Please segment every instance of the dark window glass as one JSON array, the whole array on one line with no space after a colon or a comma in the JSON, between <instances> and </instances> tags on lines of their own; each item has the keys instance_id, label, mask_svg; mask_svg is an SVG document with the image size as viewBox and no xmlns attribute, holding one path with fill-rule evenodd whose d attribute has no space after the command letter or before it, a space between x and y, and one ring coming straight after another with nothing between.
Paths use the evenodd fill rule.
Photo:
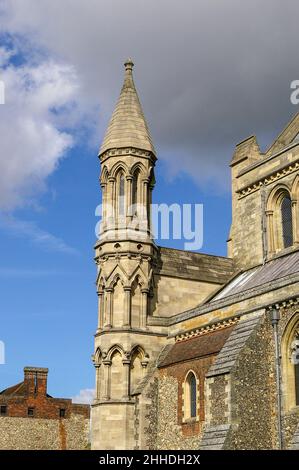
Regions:
<instances>
[{"instance_id":1,"label":"dark window glass","mask_svg":"<svg viewBox=\"0 0 299 470\"><path fill-rule=\"evenodd\" d=\"M28 416L33 417L34 415L34 408L28 408Z\"/></svg>"},{"instance_id":2,"label":"dark window glass","mask_svg":"<svg viewBox=\"0 0 299 470\"><path fill-rule=\"evenodd\" d=\"M133 205L136 205L138 202L138 178L139 174L138 171L136 171L133 178L132 191L132 201ZM136 207L134 207L135 211L134 211L136 214Z\"/></svg>"},{"instance_id":3,"label":"dark window glass","mask_svg":"<svg viewBox=\"0 0 299 470\"><path fill-rule=\"evenodd\" d=\"M125 182L124 175L122 174L120 175L119 186L119 214L120 216L124 216L125 214Z\"/></svg>"},{"instance_id":4,"label":"dark window glass","mask_svg":"<svg viewBox=\"0 0 299 470\"><path fill-rule=\"evenodd\" d=\"M3 416L7 414L7 406L5 405L1 405L0 409L0 413L2 417Z\"/></svg>"},{"instance_id":5,"label":"dark window glass","mask_svg":"<svg viewBox=\"0 0 299 470\"><path fill-rule=\"evenodd\" d=\"M65 409L60 409L59 412L60 418L64 418L65 416Z\"/></svg>"},{"instance_id":6,"label":"dark window glass","mask_svg":"<svg viewBox=\"0 0 299 470\"><path fill-rule=\"evenodd\" d=\"M284 249L293 245L293 238L292 215L292 204L291 200L289 196L285 196L282 201L281 206L282 231Z\"/></svg>"},{"instance_id":7,"label":"dark window glass","mask_svg":"<svg viewBox=\"0 0 299 470\"><path fill-rule=\"evenodd\" d=\"M189 380L190 400L190 417L196 417L197 411L197 388L196 379L193 373L192 372L189 376Z\"/></svg>"},{"instance_id":8,"label":"dark window glass","mask_svg":"<svg viewBox=\"0 0 299 470\"><path fill-rule=\"evenodd\" d=\"M295 386L296 402L296 406L299 406L299 364L296 364L295 367Z\"/></svg>"}]
</instances>

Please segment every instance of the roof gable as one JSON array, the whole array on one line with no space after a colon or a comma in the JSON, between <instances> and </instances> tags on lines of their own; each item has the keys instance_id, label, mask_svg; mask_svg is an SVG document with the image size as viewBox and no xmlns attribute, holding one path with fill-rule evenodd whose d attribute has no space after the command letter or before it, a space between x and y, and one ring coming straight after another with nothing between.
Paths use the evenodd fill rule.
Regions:
<instances>
[{"instance_id":1,"label":"roof gable","mask_svg":"<svg viewBox=\"0 0 299 470\"><path fill-rule=\"evenodd\" d=\"M299 113L297 113L291 120L285 128L274 141L268 149L265 156L269 156L278 152L294 142L299 142Z\"/></svg>"}]
</instances>

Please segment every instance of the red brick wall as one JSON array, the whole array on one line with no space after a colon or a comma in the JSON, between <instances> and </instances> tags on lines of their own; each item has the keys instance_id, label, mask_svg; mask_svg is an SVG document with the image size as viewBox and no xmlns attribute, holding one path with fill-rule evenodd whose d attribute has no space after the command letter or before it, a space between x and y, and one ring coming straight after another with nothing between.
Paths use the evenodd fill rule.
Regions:
<instances>
[{"instance_id":1,"label":"red brick wall","mask_svg":"<svg viewBox=\"0 0 299 470\"><path fill-rule=\"evenodd\" d=\"M205 375L216 358L216 354L179 363L174 364L160 369L160 374L171 377L175 377L178 383L178 423L181 427L183 436L187 437L201 433L200 432L205 418L204 411L204 385ZM185 379L189 370L193 370L197 377L198 381L199 417L199 421L183 422L183 388Z\"/></svg>"},{"instance_id":2,"label":"red brick wall","mask_svg":"<svg viewBox=\"0 0 299 470\"><path fill-rule=\"evenodd\" d=\"M12 417L28 417L28 408L34 408L34 417L29 419L37 418L54 419L58 419L60 414L60 409L65 409L65 418L69 418L72 412L83 415L88 418L89 416L89 407L84 405L78 406L72 405L71 400L67 399L48 398L43 395L33 395L26 397L0 397L0 405L7 405L7 416Z\"/></svg>"}]
</instances>

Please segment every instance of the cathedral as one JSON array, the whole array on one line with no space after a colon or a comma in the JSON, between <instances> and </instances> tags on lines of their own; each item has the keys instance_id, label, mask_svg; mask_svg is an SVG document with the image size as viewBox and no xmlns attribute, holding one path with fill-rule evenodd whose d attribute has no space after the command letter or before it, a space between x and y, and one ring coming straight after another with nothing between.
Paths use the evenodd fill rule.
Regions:
<instances>
[{"instance_id":1,"label":"cathedral","mask_svg":"<svg viewBox=\"0 0 299 470\"><path fill-rule=\"evenodd\" d=\"M96 379L96 393L92 408L92 449L147 449L151 450L170 449L299 449L299 115L298 113L265 152L261 151L255 136L251 136L236 145L231 161L232 191L232 222L227 244L227 257L218 256L157 246L152 236L151 204L155 183L154 171L157 157L133 80L133 63L130 59L125 62L125 75L122 89L99 152L101 168L100 183L102 191L102 218L95 253L97 272L98 318L93 359Z\"/></svg>"}]
</instances>

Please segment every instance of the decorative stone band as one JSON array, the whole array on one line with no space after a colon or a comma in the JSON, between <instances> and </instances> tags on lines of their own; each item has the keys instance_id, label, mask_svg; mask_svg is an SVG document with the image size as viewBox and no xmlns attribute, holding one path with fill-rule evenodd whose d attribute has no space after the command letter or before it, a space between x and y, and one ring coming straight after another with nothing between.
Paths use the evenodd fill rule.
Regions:
<instances>
[{"instance_id":1,"label":"decorative stone band","mask_svg":"<svg viewBox=\"0 0 299 470\"><path fill-rule=\"evenodd\" d=\"M261 179L256 181L252 184L239 189L237 192L239 196L239 200L254 192L261 188L262 186L271 184L272 183L287 175L292 173L298 171L299 167L299 162L296 162L286 166L280 170L268 175Z\"/></svg>"},{"instance_id":2,"label":"decorative stone band","mask_svg":"<svg viewBox=\"0 0 299 470\"><path fill-rule=\"evenodd\" d=\"M100 158L101 162L103 162L109 157L125 155L135 155L139 157L142 157L151 158L155 160L157 159L155 155L151 152L146 150L139 149L132 147L128 147L124 148L116 148L108 150L101 155Z\"/></svg>"},{"instance_id":3,"label":"decorative stone band","mask_svg":"<svg viewBox=\"0 0 299 470\"><path fill-rule=\"evenodd\" d=\"M298 305L299 303L299 297L297 296L295 296L283 301L272 304L267 306L267 310L271 310L274 308L276 308L278 310L287 308Z\"/></svg>"},{"instance_id":4,"label":"decorative stone band","mask_svg":"<svg viewBox=\"0 0 299 470\"><path fill-rule=\"evenodd\" d=\"M219 330L232 326L238 323L240 319L241 318L237 316L232 318L221 321L211 324L207 325L204 327L191 330L188 331L180 334L175 337L176 342L184 341L185 340L200 336Z\"/></svg>"}]
</instances>

